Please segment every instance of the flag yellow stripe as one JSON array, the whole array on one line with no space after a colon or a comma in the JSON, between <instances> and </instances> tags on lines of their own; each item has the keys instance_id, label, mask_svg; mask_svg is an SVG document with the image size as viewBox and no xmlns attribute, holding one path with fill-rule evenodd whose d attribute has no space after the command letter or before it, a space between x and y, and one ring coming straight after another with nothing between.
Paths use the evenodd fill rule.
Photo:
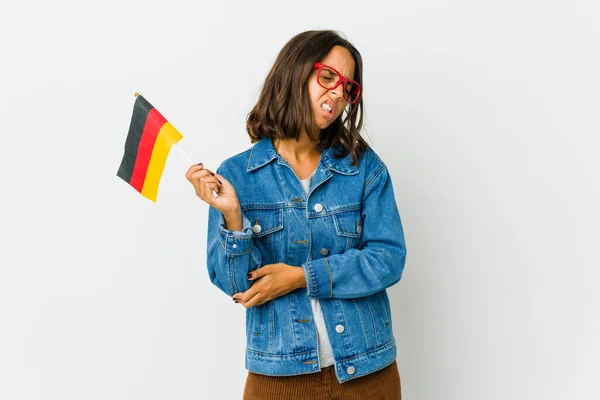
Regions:
<instances>
[{"instance_id":1,"label":"flag yellow stripe","mask_svg":"<svg viewBox=\"0 0 600 400\"><path fill-rule=\"evenodd\" d=\"M157 194L161 176L171 147L182 138L181 133L176 130L168 121L161 128L157 137L153 148L146 175L141 194L150 200L156 202Z\"/></svg>"}]
</instances>

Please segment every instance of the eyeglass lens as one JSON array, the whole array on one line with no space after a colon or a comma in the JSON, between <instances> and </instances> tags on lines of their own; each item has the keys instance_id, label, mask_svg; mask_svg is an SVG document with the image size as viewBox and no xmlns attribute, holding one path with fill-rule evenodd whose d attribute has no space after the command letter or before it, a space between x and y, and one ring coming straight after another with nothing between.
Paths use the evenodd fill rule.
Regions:
<instances>
[{"instance_id":1,"label":"eyeglass lens","mask_svg":"<svg viewBox=\"0 0 600 400\"><path fill-rule=\"evenodd\" d=\"M333 89L338 82L341 77L334 71L323 66L320 71L318 77L319 84L324 87L330 90ZM358 95L359 91L359 87L357 83L353 81L347 80L345 89L343 95L345 100L351 102L355 101L355 100Z\"/></svg>"}]
</instances>

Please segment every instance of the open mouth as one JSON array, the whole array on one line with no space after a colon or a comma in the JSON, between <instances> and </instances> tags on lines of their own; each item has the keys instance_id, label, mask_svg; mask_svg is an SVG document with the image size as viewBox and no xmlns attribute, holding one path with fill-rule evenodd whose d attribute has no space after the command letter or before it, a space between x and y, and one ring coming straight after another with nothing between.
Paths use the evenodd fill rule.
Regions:
<instances>
[{"instance_id":1,"label":"open mouth","mask_svg":"<svg viewBox=\"0 0 600 400\"><path fill-rule=\"evenodd\" d=\"M331 106L327 103L323 103L321 106L322 109L327 112L331 114L333 114L333 110Z\"/></svg>"}]
</instances>

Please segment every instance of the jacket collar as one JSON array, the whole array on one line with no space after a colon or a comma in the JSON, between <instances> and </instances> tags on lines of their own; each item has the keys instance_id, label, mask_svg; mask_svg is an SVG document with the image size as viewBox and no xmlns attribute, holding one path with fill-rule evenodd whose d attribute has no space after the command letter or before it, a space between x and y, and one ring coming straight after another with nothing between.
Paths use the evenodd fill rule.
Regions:
<instances>
[{"instance_id":1,"label":"jacket collar","mask_svg":"<svg viewBox=\"0 0 600 400\"><path fill-rule=\"evenodd\" d=\"M266 165L280 156L275 149L271 138L266 137L260 139L252 148L248 162L247 171L249 172L258 169L263 166ZM323 149L321 156L321 161L328 169L344 175L354 175L359 172L357 167L351 165L352 161L352 156L349 152L344 158L334 158L333 155L338 153L338 149L334 148Z\"/></svg>"}]
</instances>

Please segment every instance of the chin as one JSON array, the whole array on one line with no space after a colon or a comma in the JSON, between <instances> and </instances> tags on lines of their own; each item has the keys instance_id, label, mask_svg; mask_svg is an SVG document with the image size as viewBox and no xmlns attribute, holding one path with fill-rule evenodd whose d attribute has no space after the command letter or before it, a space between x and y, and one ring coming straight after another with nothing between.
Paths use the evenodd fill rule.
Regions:
<instances>
[{"instance_id":1,"label":"chin","mask_svg":"<svg viewBox=\"0 0 600 400\"><path fill-rule=\"evenodd\" d=\"M320 122L319 127L321 130L325 129L331 125L331 122L323 122L325 123L321 123Z\"/></svg>"}]
</instances>

